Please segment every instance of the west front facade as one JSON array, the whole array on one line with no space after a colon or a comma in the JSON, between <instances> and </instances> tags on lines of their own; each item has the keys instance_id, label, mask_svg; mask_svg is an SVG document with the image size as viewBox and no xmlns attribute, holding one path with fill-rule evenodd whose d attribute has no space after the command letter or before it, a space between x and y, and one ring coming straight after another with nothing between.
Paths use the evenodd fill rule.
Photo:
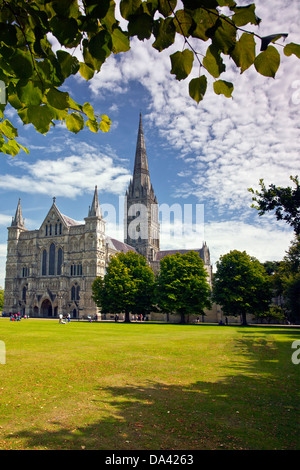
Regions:
<instances>
[{"instance_id":1,"label":"west front facade","mask_svg":"<svg viewBox=\"0 0 300 470\"><path fill-rule=\"evenodd\" d=\"M184 253L191 250L160 250L159 205L150 178L141 115L140 117L133 175L125 195L125 226L124 242L109 237L106 233L98 197L98 191L96 186L91 205L83 222L78 222L61 213L54 198L51 206L39 229L35 230L27 230L23 219L20 199L8 233L6 272L3 312L8 313L17 313L37 317L57 317L59 313L70 314L74 318L99 316L99 311L92 299L92 283L97 276L104 276L110 257L119 252L135 251L145 256L154 271L159 270L159 262L163 257L176 252ZM205 242L201 248L196 249L204 262L210 284L212 273L209 250Z\"/></svg>"}]
</instances>

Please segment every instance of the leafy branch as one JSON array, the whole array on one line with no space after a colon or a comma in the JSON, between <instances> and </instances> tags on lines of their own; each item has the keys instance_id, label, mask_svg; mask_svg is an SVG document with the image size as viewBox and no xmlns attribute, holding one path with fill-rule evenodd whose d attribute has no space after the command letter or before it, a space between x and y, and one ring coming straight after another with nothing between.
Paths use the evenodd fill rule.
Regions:
<instances>
[{"instance_id":1,"label":"leafy branch","mask_svg":"<svg viewBox=\"0 0 300 470\"><path fill-rule=\"evenodd\" d=\"M219 78L226 69L222 55L230 56L241 74L253 64L257 72L267 77L274 77L280 64L280 56L275 46L279 37L287 37L286 33L261 37L254 32L247 31L244 26L248 24L258 25L261 20L256 16L254 4L238 7L234 0L183 0L183 8L176 9L178 0L120 0L120 13L127 22L127 29L123 30L115 16L115 0L30 0L0 0L0 83L6 87L7 101L0 104L0 151L14 155L24 148L16 142L17 131L3 115L8 102L16 110L24 125L32 124L39 133L47 133L56 121L64 122L69 131L76 133L87 126L92 132L109 131L110 121L107 116L95 113L90 103L78 104L70 95L60 89L69 77L78 73L87 81L92 79L110 55L127 52L130 48L130 38L135 37L142 41L147 40L154 36L153 48L160 52L173 44L177 34L184 38L183 50L170 54L171 72L177 80L184 80L190 75L195 59L199 65L199 77L191 79L189 83L189 95L198 103L203 99L207 89L207 73L214 78L213 88L216 93L231 98L234 84ZM286 56L295 55L300 58L300 44L289 43L283 49ZM60 43L61 49L55 52L49 40L49 33ZM197 52L194 41L202 45L208 43L205 53ZM261 41L261 52L256 56L254 37ZM84 58L79 62L74 53L79 46ZM219 7L228 7L231 13L226 16L220 12ZM206 74L200 75L202 67Z\"/></svg>"}]
</instances>

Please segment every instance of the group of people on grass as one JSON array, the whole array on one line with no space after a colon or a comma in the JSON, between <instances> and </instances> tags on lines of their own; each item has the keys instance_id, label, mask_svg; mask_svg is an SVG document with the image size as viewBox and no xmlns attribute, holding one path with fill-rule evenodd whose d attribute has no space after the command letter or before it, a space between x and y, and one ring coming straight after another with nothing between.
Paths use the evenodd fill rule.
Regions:
<instances>
[{"instance_id":1,"label":"group of people on grass","mask_svg":"<svg viewBox=\"0 0 300 470\"><path fill-rule=\"evenodd\" d=\"M64 315L60 313L59 316L59 323L61 324L65 324L70 322L71 321L71 317L70 313Z\"/></svg>"},{"instance_id":2,"label":"group of people on grass","mask_svg":"<svg viewBox=\"0 0 300 470\"><path fill-rule=\"evenodd\" d=\"M10 321L21 321L22 318L27 319L25 318L29 318L29 315L24 314L23 317L20 312L17 313L10 313Z\"/></svg>"}]
</instances>

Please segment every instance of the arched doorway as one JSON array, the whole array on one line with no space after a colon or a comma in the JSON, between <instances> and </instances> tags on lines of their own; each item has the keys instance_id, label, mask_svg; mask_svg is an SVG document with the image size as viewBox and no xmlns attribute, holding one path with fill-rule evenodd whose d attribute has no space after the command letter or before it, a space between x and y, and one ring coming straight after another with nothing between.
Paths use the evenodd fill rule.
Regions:
<instances>
[{"instance_id":1,"label":"arched doorway","mask_svg":"<svg viewBox=\"0 0 300 470\"><path fill-rule=\"evenodd\" d=\"M46 317L52 317L52 305L49 299L45 299L42 303L41 308L41 316Z\"/></svg>"}]
</instances>

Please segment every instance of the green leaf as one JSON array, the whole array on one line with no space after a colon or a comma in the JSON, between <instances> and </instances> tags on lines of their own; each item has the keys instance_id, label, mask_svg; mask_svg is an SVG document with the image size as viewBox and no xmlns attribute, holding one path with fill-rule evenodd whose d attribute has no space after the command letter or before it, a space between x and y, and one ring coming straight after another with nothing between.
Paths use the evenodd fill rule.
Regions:
<instances>
[{"instance_id":1,"label":"green leaf","mask_svg":"<svg viewBox=\"0 0 300 470\"><path fill-rule=\"evenodd\" d=\"M174 11L177 3L177 0L159 0L158 3L158 11L165 17L167 17L171 15L173 9Z\"/></svg>"},{"instance_id":2,"label":"green leaf","mask_svg":"<svg viewBox=\"0 0 300 470\"><path fill-rule=\"evenodd\" d=\"M4 23L0 23L0 42L4 42L7 46L15 46L17 42L16 26Z\"/></svg>"},{"instance_id":3,"label":"green leaf","mask_svg":"<svg viewBox=\"0 0 300 470\"><path fill-rule=\"evenodd\" d=\"M108 11L110 4L110 0L100 0L102 1L96 0L85 0L84 4L85 8L87 14L93 18L101 18L105 17Z\"/></svg>"},{"instance_id":4,"label":"green leaf","mask_svg":"<svg viewBox=\"0 0 300 470\"><path fill-rule=\"evenodd\" d=\"M236 42L236 29L235 25L231 23L231 21L227 18L220 17L218 20L219 24L212 38L212 43L214 46L225 54L229 54L234 47Z\"/></svg>"},{"instance_id":5,"label":"green leaf","mask_svg":"<svg viewBox=\"0 0 300 470\"><path fill-rule=\"evenodd\" d=\"M222 80L216 80L213 85L214 91L217 95L222 94L226 97L231 97L233 89L234 88L232 83Z\"/></svg>"},{"instance_id":6,"label":"green leaf","mask_svg":"<svg viewBox=\"0 0 300 470\"><path fill-rule=\"evenodd\" d=\"M222 72L224 72L226 68L220 55L219 51L215 49L213 45L210 45L206 51L206 55L203 60L203 65L206 69L213 77L218 78Z\"/></svg>"},{"instance_id":7,"label":"green leaf","mask_svg":"<svg viewBox=\"0 0 300 470\"><path fill-rule=\"evenodd\" d=\"M112 33L111 35L112 43L112 49L113 53L117 53L124 52L128 51L130 48L130 44L129 39L127 34L122 31L118 28L115 28Z\"/></svg>"},{"instance_id":8,"label":"green leaf","mask_svg":"<svg viewBox=\"0 0 300 470\"><path fill-rule=\"evenodd\" d=\"M72 132L73 132L77 134L79 131L83 129L84 125L84 121L82 116L78 112L74 112L71 114L67 115L66 119L65 117L65 122L68 129Z\"/></svg>"},{"instance_id":9,"label":"green leaf","mask_svg":"<svg viewBox=\"0 0 300 470\"><path fill-rule=\"evenodd\" d=\"M199 77L191 80L189 84L189 95L198 103L202 100L205 94L207 87L207 79L205 75L203 75Z\"/></svg>"},{"instance_id":10,"label":"green leaf","mask_svg":"<svg viewBox=\"0 0 300 470\"><path fill-rule=\"evenodd\" d=\"M255 4L249 4L251 5L242 6L238 6L232 9L235 13L232 18L232 20L235 24L237 27L243 26L249 23L256 25L257 25L262 21L256 16L255 11Z\"/></svg>"},{"instance_id":11,"label":"green leaf","mask_svg":"<svg viewBox=\"0 0 300 470\"><path fill-rule=\"evenodd\" d=\"M0 122L0 131L9 139L11 139L18 136L18 133L16 128L11 124L9 120L6 119L2 122Z\"/></svg>"},{"instance_id":12,"label":"green leaf","mask_svg":"<svg viewBox=\"0 0 300 470\"><path fill-rule=\"evenodd\" d=\"M120 5L120 10L122 17L128 20L130 16L136 13L142 2L140 1L142 0L121 0Z\"/></svg>"},{"instance_id":13,"label":"green leaf","mask_svg":"<svg viewBox=\"0 0 300 470\"><path fill-rule=\"evenodd\" d=\"M155 29L154 33L157 40L151 45L159 51L167 48L174 43L176 30L174 25L173 18L169 18L165 19L160 18L159 20L155 22Z\"/></svg>"},{"instance_id":14,"label":"green leaf","mask_svg":"<svg viewBox=\"0 0 300 470\"><path fill-rule=\"evenodd\" d=\"M43 134L47 133L48 132L50 128L50 124L53 118L53 114L50 108L46 105L36 106L37 105L33 105L29 107L28 108L27 116L28 122L29 122L33 124L37 131Z\"/></svg>"},{"instance_id":15,"label":"green leaf","mask_svg":"<svg viewBox=\"0 0 300 470\"><path fill-rule=\"evenodd\" d=\"M79 30L77 21L73 18L63 18L55 16L50 20L49 24L51 31L61 44L67 47L74 47L79 44L81 37Z\"/></svg>"},{"instance_id":16,"label":"green leaf","mask_svg":"<svg viewBox=\"0 0 300 470\"><path fill-rule=\"evenodd\" d=\"M186 78L190 73L192 69L194 57L194 56L191 50L186 49L183 51L178 51L170 56L172 68L171 71L172 74L175 74L177 80L181 80Z\"/></svg>"},{"instance_id":17,"label":"green leaf","mask_svg":"<svg viewBox=\"0 0 300 470\"><path fill-rule=\"evenodd\" d=\"M237 66L241 68L241 74L247 69L254 63L255 57L255 43L253 35L245 33L243 33L240 39L236 44L231 54L230 54Z\"/></svg>"},{"instance_id":18,"label":"green leaf","mask_svg":"<svg viewBox=\"0 0 300 470\"><path fill-rule=\"evenodd\" d=\"M79 72L84 79L89 80L94 76L95 70L86 64L82 62L80 62Z\"/></svg>"},{"instance_id":19,"label":"green leaf","mask_svg":"<svg viewBox=\"0 0 300 470\"><path fill-rule=\"evenodd\" d=\"M101 31L92 37L89 42L88 47L90 54L95 58L102 63L104 62L107 57L111 54L112 45L112 41L111 36L107 31L103 30L101 30Z\"/></svg>"},{"instance_id":20,"label":"green leaf","mask_svg":"<svg viewBox=\"0 0 300 470\"><path fill-rule=\"evenodd\" d=\"M95 119L93 107L88 103L87 102L85 103L84 104L82 108L83 112L88 116L88 118L92 120Z\"/></svg>"},{"instance_id":21,"label":"green leaf","mask_svg":"<svg viewBox=\"0 0 300 470\"><path fill-rule=\"evenodd\" d=\"M22 86L22 81L19 82L16 88L18 97L21 103L26 106L35 105L40 105L42 101L43 97L43 95L42 86L40 82L31 81L29 81L23 85Z\"/></svg>"},{"instance_id":22,"label":"green leaf","mask_svg":"<svg viewBox=\"0 0 300 470\"><path fill-rule=\"evenodd\" d=\"M79 63L78 59L67 52L60 50L59 49L56 53L58 60L60 64L61 70L62 73L64 78L66 78L73 74L73 75L77 73L79 69Z\"/></svg>"},{"instance_id":23,"label":"green leaf","mask_svg":"<svg viewBox=\"0 0 300 470\"><path fill-rule=\"evenodd\" d=\"M291 56L289 55L295 54L299 59L300 57L300 45L298 44L292 43L288 43L284 48L284 54L287 56Z\"/></svg>"},{"instance_id":24,"label":"green leaf","mask_svg":"<svg viewBox=\"0 0 300 470\"><path fill-rule=\"evenodd\" d=\"M9 141L5 143L1 146L0 147L1 152L14 156L18 154L20 150L20 146L15 139L10 139Z\"/></svg>"},{"instance_id":25,"label":"green leaf","mask_svg":"<svg viewBox=\"0 0 300 470\"><path fill-rule=\"evenodd\" d=\"M198 8L192 12L192 19L193 17L195 27L190 29L190 34L194 37L207 41L209 39L208 30L214 27L218 19L218 15L216 10L208 11L202 8Z\"/></svg>"},{"instance_id":26,"label":"green leaf","mask_svg":"<svg viewBox=\"0 0 300 470\"><path fill-rule=\"evenodd\" d=\"M264 76L270 77L274 78L280 64L280 56L278 50L273 46L268 46L266 50L262 52L255 58L254 65L257 71Z\"/></svg>"},{"instance_id":27,"label":"green leaf","mask_svg":"<svg viewBox=\"0 0 300 470\"><path fill-rule=\"evenodd\" d=\"M47 94L47 100L50 105L51 106L60 110L63 110L69 107L69 94L66 92L62 92L58 90L55 88L51 88Z\"/></svg>"},{"instance_id":28,"label":"green leaf","mask_svg":"<svg viewBox=\"0 0 300 470\"><path fill-rule=\"evenodd\" d=\"M192 17L191 16L187 11L183 10L179 10L177 11L176 12L176 18L174 18L174 23L176 30L176 32L187 37L190 35L189 31L193 23Z\"/></svg>"},{"instance_id":29,"label":"green leaf","mask_svg":"<svg viewBox=\"0 0 300 470\"><path fill-rule=\"evenodd\" d=\"M82 111L82 106L78 103L73 100L71 96L69 96L69 108L77 111Z\"/></svg>"},{"instance_id":30,"label":"green leaf","mask_svg":"<svg viewBox=\"0 0 300 470\"><path fill-rule=\"evenodd\" d=\"M29 150L25 147L19 143L17 143L19 147L23 150L28 154L29 154Z\"/></svg>"},{"instance_id":31,"label":"green leaf","mask_svg":"<svg viewBox=\"0 0 300 470\"><path fill-rule=\"evenodd\" d=\"M79 15L79 11L78 4L77 0L52 0L52 6L54 11L59 15L65 17L76 17Z\"/></svg>"},{"instance_id":32,"label":"green leaf","mask_svg":"<svg viewBox=\"0 0 300 470\"><path fill-rule=\"evenodd\" d=\"M128 31L129 35L132 36L137 36L139 40L149 39L150 38L152 33L153 19L149 14L145 13L140 13L142 14L133 15L129 18Z\"/></svg>"},{"instance_id":33,"label":"green leaf","mask_svg":"<svg viewBox=\"0 0 300 470\"><path fill-rule=\"evenodd\" d=\"M99 124L99 127L102 132L108 132L110 128L111 124L111 122L110 118L106 115L102 115L100 116L102 119Z\"/></svg>"},{"instance_id":34,"label":"green leaf","mask_svg":"<svg viewBox=\"0 0 300 470\"><path fill-rule=\"evenodd\" d=\"M89 128L92 132L97 133L99 129L99 127L98 123L96 119L88 119L85 124L85 125L89 127Z\"/></svg>"},{"instance_id":35,"label":"green leaf","mask_svg":"<svg viewBox=\"0 0 300 470\"><path fill-rule=\"evenodd\" d=\"M31 56L29 52L23 52L22 50L18 49L17 49L10 59L10 65L17 77L24 79L27 79L31 77L33 73L33 64Z\"/></svg>"}]
</instances>

